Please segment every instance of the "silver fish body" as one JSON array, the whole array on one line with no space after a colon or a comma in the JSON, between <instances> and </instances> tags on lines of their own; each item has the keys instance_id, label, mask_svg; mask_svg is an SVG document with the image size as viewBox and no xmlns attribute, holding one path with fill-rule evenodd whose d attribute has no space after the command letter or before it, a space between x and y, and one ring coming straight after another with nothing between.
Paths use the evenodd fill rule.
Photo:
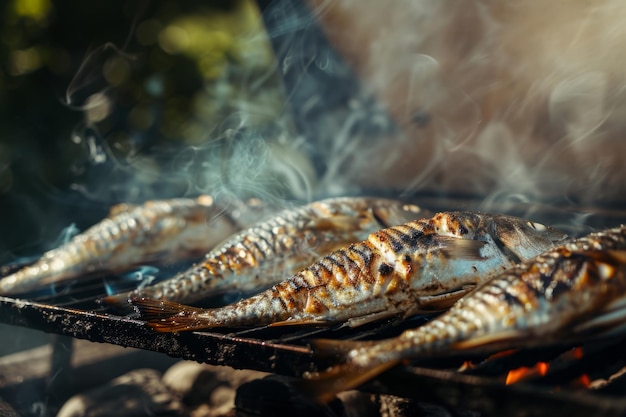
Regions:
<instances>
[{"instance_id":1,"label":"silver fish body","mask_svg":"<svg viewBox=\"0 0 626 417\"><path fill-rule=\"evenodd\" d=\"M313 343L318 354L339 354L345 361L324 373L310 376L317 385L310 385L320 398L328 398L329 394L354 387L404 360L420 357L456 354L465 350L480 351L493 351L505 348L535 346L571 340L583 334L598 334L626 328L626 226L608 230L570 241L510 269L481 286L460 300L447 312L420 327L406 331L396 338L372 342L358 342L322 340Z\"/></svg>"},{"instance_id":2,"label":"silver fish body","mask_svg":"<svg viewBox=\"0 0 626 417\"><path fill-rule=\"evenodd\" d=\"M515 217L493 214L481 214L470 212L442 212L429 219L420 219L373 233L365 240L335 251L284 281L259 294L228 306L216 309L197 309L168 302L143 299L132 300L153 328L159 331L175 331L224 326L230 327L263 325L329 323L352 320L353 324L387 316L445 309L474 286L532 254L536 255L564 240L566 235L556 230ZM525 247L517 246L524 241Z\"/></svg>"},{"instance_id":3,"label":"silver fish body","mask_svg":"<svg viewBox=\"0 0 626 417\"><path fill-rule=\"evenodd\" d=\"M322 200L292 209L288 209L229 238L205 256L203 261L169 279L152 286L139 289L128 294L107 297L103 300L111 305L133 298L146 297L185 303L192 303L214 295L229 292L248 292L265 289L329 252L350 243L360 241L376 230L405 222L425 214L418 206L391 199L362 197L341 197Z\"/></svg>"},{"instance_id":4,"label":"silver fish body","mask_svg":"<svg viewBox=\"0 0 626 417\"><path fill-rule=\"evenodd\" d=\"M249 224L249 218L257 220L264 210L249 209L245 214L238 213L239 217L229 214L224 207L216 204L210 196L205 195L194 199L178 199L149 201L139 206L121 204L113 207L108 217L59 247L47 252L33 264L0 279L0 295L14 295L32 291L51 284L70 280L82 275L99 271L116 272L138 265L156 262L163 263L200 256L216 244L234 232Z\"/></svg>"}]
</instances>

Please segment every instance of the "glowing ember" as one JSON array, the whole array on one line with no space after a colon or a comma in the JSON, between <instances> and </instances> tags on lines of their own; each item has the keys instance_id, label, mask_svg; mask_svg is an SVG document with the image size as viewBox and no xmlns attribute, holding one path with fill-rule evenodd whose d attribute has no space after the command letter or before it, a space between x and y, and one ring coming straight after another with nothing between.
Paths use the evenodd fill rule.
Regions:
<instances>
[{"instance_id":1,"label":"glowing ember","mask_svg":"<svg viewBox=\"0 0 626 417\"><path fill-rule=\"evenodd\" d=\"M509 371L506 378L505 384L510 385L530 376L538 375L543 376L548 372L549 368L549 364L545 362L539 362L532 367L522 367Z\"/></svg>"},{"instance_id":2,"label":"glowing ember","mask_svg":"<svg viewBox=\"0 0 626 417\"><path fill-rule=\"evenodd\" d=\"M583 355L583 349L580 347L578 347L572 350L572 354L575 359L582 359Z\"/></svg>"},{"instance_id":3,"label":"glowing ember","mask_svg":"<svg viewBox=\"0 0 626 417\"><path fill-rule=\"evenodd\" d=\"M459 367L458 371L461 372L467 371L467 370L475 368L477 366L472 362L467 360L463 362L463 364Z\"/></svg>"},{"instance_id":4,"label":"glowing ember","mask_svg":"<svg viewBox=\"0 0 626 417\"><path fill-rule=\"evenodd\" d=\"M544 362L539 362L535 366L539 375L544 376L548 371L549 367L548 363Z\"/></svg>"},{"instance_id":5,"label":"glowing ember","mask_svg":"<svg viewBox=\"0 0 626 417\"><path fill-rule=\"evenodd\" d=\"M590 379L588 375L584 374L579 377L573 381L572 380L571 386L574 387L589 388L590 386Z\"/></svg>"},{"instance_id":6,"label":"glowing ember","mask_svg":"<svg viewBox=\"0 0 626 417\"><path fill-rule=\"evenodd\" d=\"M510 385L519 381L520 380L530 372L530 368L526 367L522 367L508 372L505 383L506 385Z\"/></svg>"}]
</instances>

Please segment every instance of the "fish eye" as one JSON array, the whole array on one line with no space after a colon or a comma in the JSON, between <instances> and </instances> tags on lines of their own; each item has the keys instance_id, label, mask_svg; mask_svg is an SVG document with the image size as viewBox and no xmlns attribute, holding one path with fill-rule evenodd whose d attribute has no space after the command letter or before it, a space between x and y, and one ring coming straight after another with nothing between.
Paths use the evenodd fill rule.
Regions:
<instances>
[{"instance_id":1,"label":"fish eye","mask_svg":"<svg viewBox=\"0 0 626 417\"><path fill-rule=\"evenodd\" d=\"M544 224L528 221L526 222L528 226L537 231L542 232L547 230L547 228Z\"/></svg>"}]
</instances>

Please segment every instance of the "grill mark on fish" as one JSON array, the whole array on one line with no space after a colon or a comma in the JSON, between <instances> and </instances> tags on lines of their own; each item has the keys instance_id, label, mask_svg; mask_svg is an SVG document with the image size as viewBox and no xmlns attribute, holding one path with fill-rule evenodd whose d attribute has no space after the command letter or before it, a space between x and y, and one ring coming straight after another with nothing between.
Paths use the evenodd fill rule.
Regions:
<instances>
[{"instance_id":1,"label":"grill mark on fish","mask_svg":"<svg viewBox=\"0 0 626 417\"><path fill-rule=\"evenodd\" d=\"M398 252L402 251L405 246L405 244L402 239L401 233L398 229L399 226L385 229L373 234L372 239L378 242L381 246L385 246L393 252Z\"/></svg>"},{"instance_id":2,"label":"grill mark on fish","mask_svg":"<svg viewBox=\"0 0 626 417\"><path fill-rule=\"evenodd\" d=\"M406 331L396 338L373 342L319 340L314 342L314 351L321 355L335 355L340 362L325 372L306 375L310 380L302 385L321 400L328 400L337 392L355 387L403 361L420 357L456 354L465 350L488 352L506 348L528 347L572 340L581 335L599 334L626 329L626 308L622 305L626 293L626 225L569 241L510 269L487 282L460 300L447 312L420 327Z\"/></svg>"},{"instance_id":3,"label":"grill mark on fish","mask_svg":"<svg viewBox=\"0 0 626 417\"><path fill-rule=\"evenodd\" d=\"M378 268L378 271L380 275L384 276L388 275L392 273L394 269L392 265L385 263L381 263Z\"/></svg>"},{"instance_id":4,"label":"grill mark on fish","mask_svg":"<svg viewBox=\"0 0 626 417\"><path fill-rule=\"evenodd\" d=\"M397 233L399 239L404 245L409 246L415 246L417 241L418 237L423 235L415 230L414 228L409 228L409 233L403 230L397 229L393 230L392 233Z\"/></svg>"},{"instance_id":5,"label":"grill mark on fish","mask_svg":"<svg viewBox=\"0 0 626 417\"><path fill-rule=\"evenodd\" d=\"M372 253L370 250L366 250L362 249L357 246L353 245L349 246L349 250L355 253L362 259L362 263L367 265L371 263L372 261Z\"/></svg>"},{"instance_id":6,"label":"grill mark on fish","mask_svg":"<svg viewBox=\"0 0 626 417\"><path fill-rule=\"evenodd\" d=\"M514 261L498 248L488 230L495 230L493 223L507 225L501 229L506 231L499 239L506 244L517 244L522 236L534 245L529 251L539 253L564 240L565 234L546 227L542 232L520 227L526 220L508 216L462 212L438 213L432 219L421 219L373 233L366 240L335 251L284 281L274 285L271 289L237 303L217 309L196 309L198 320L186 325L168 319L168 313L194 308L170 302L161 314L155 314L148 299L132 300L140 311L151 313L143 316L158 331L173 331L206 328L224 325L232 327L269 324L273 325L284 324L333 323L364 316L383 313L389 315L419 312L423 303L428 311L440 309L437 305L438 296L443 296L445 308L452 302L450 297L459 297L474 285L513 265ZM392 267L389 275L381 275L379 266L384 263ZM282 297L286 303L272 303L273 297ZM315 305L312 309L305 309L306 305ZM403 240L396 236L409 236Z\"/></svg>"},{"instance_id":7,"label":"grill mark on fish","mask_svg":"<svg viewBox=\"0 0 626 417\"><path fill-rule=\"evenodd\" d=\"M344 268L355 277L352 281L355 284L359 282L362 282L366 284L371 284L375 282L376 278L375 273L372 273L372 263L373 257L364 257L360 255L365 252L357 249L355 245L352 245L342 252L346 260ZM350 254L354 254L356 256L350 256Z\"/></svg>"},{"instance_id":8,"label":"grill mark on fish","mask_svg":"<svg viewBox=\"0 0 626 417\"><path fill-rule=\"evenodd\" d=\"M344 245L364 239L368 234L378 230L380 218L385 218L387 223L400 224L420 216L423 211L417 206L391 199L360 197L343 197L318 201L305 206L285 211L230 238L224 244L207 254L204 261L181 273L154 286L104 299L109 304L125 303L129 298L154 298L180 302L193 303L209 296L235 290L247 292L268 287L318 258L322 254L326 254ZM322 271L316 277L320 283L324 282ZM193 285L194 277L199 277L199 285ZM333 267L327 267L327 275L331 275ZM339 268L342 261L334 260Z\"/></svg>"},{"instance_id":9,"label":"grill mark on fish","mask_svg":"<svg viewBox=\"0 0 626 417\"><path fill-rule=\"evenodd\" d=\"M265 250L261 249L259 245L257 240L251 240L257 246L259 253L258 257L266 257L266 254L272 251L277 252L277 250L283 250L288 248L281 248L279 245L278 248L275 244L276 239L273 239L273 234L266 230L260 229L256 236L256 238L264 242L266 246Z\"/></svg>"},{"instance_id":10,"label":"grill mark on fish","mask_svg":"<svg viewBox=\"0 0 626 417\"><path fill-rule=\"evenodd\" d=\"M109 216L82 233L75 236L67 243L47 252L36 262L0 280L0 294L9 295L23 294L56 283L68 281L89 273L122 271L136 265L157 262L165 263L199 256L212 246L248 223L246 217L257 220L260 213L250 210L238 220L224 213L224 207L216 204L210 196L201 196L196 199L180 199L149 201L139 206L123 204L112 207Z\"/></svg>"}]
</instances>

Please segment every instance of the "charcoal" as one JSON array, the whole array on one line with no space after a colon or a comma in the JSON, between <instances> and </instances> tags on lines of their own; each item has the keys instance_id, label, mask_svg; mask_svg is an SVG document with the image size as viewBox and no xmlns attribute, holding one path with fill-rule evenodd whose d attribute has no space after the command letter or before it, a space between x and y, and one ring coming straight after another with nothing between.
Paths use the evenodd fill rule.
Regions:
<instances>
[{"instance_id":1,"label":"charcoal","mask_svg":"<svg viewBox=\"0 0 626 417\"><path fill-rule=\"evenodd\" d=\"M138 369L121 376L98 388L77 395L69 399L58 412L57 417L106 417L114 415L118 417L161 416L170 416L175 417L188 415L185 411L183 405L162 381L160 372L150 369Z\"/></svg>"},{"instance_id":2,"label":"charcoal","mask_svg":"<svg viewBox=\"0 0 626 417\"><path fill-rule=\"evenodd\" d=\"M374 394L365 393L355 390L340 392L337 396L341 402L343 407L345 417L380 417L378 396Z\"/></svg>"},{"instance_id":3,"label":"charcoal","mask_svg":"<svg viewBox=\"0 0 626 417\"><path fill-rule=\"evenodd\" d=\"M221 366L215 366L186 361L181 361L169 368L163 376L163 382L171 391L176 393L186 405L195 406L206 403L212 407L221 407L227 403L233 408L234 390L243 383L266 375L265 373L253 371L239 370ZM230 392L229 397L217 394L225 392Z\"/></svg>"},{"instance_id":4,"label":"charcoal","mask_svg":"<svg viewBox=\"0 0 626 417\"><path fill-rule=\"evenodd\" d=\"M341 402L337 399L327 404L321 404L300 392L295 386L295 379L276 375L270 376L243 384L237 390L235 404L238 417L277 416L320 417L341 417L345 416Z\"/></svg>"}]
</instances>

